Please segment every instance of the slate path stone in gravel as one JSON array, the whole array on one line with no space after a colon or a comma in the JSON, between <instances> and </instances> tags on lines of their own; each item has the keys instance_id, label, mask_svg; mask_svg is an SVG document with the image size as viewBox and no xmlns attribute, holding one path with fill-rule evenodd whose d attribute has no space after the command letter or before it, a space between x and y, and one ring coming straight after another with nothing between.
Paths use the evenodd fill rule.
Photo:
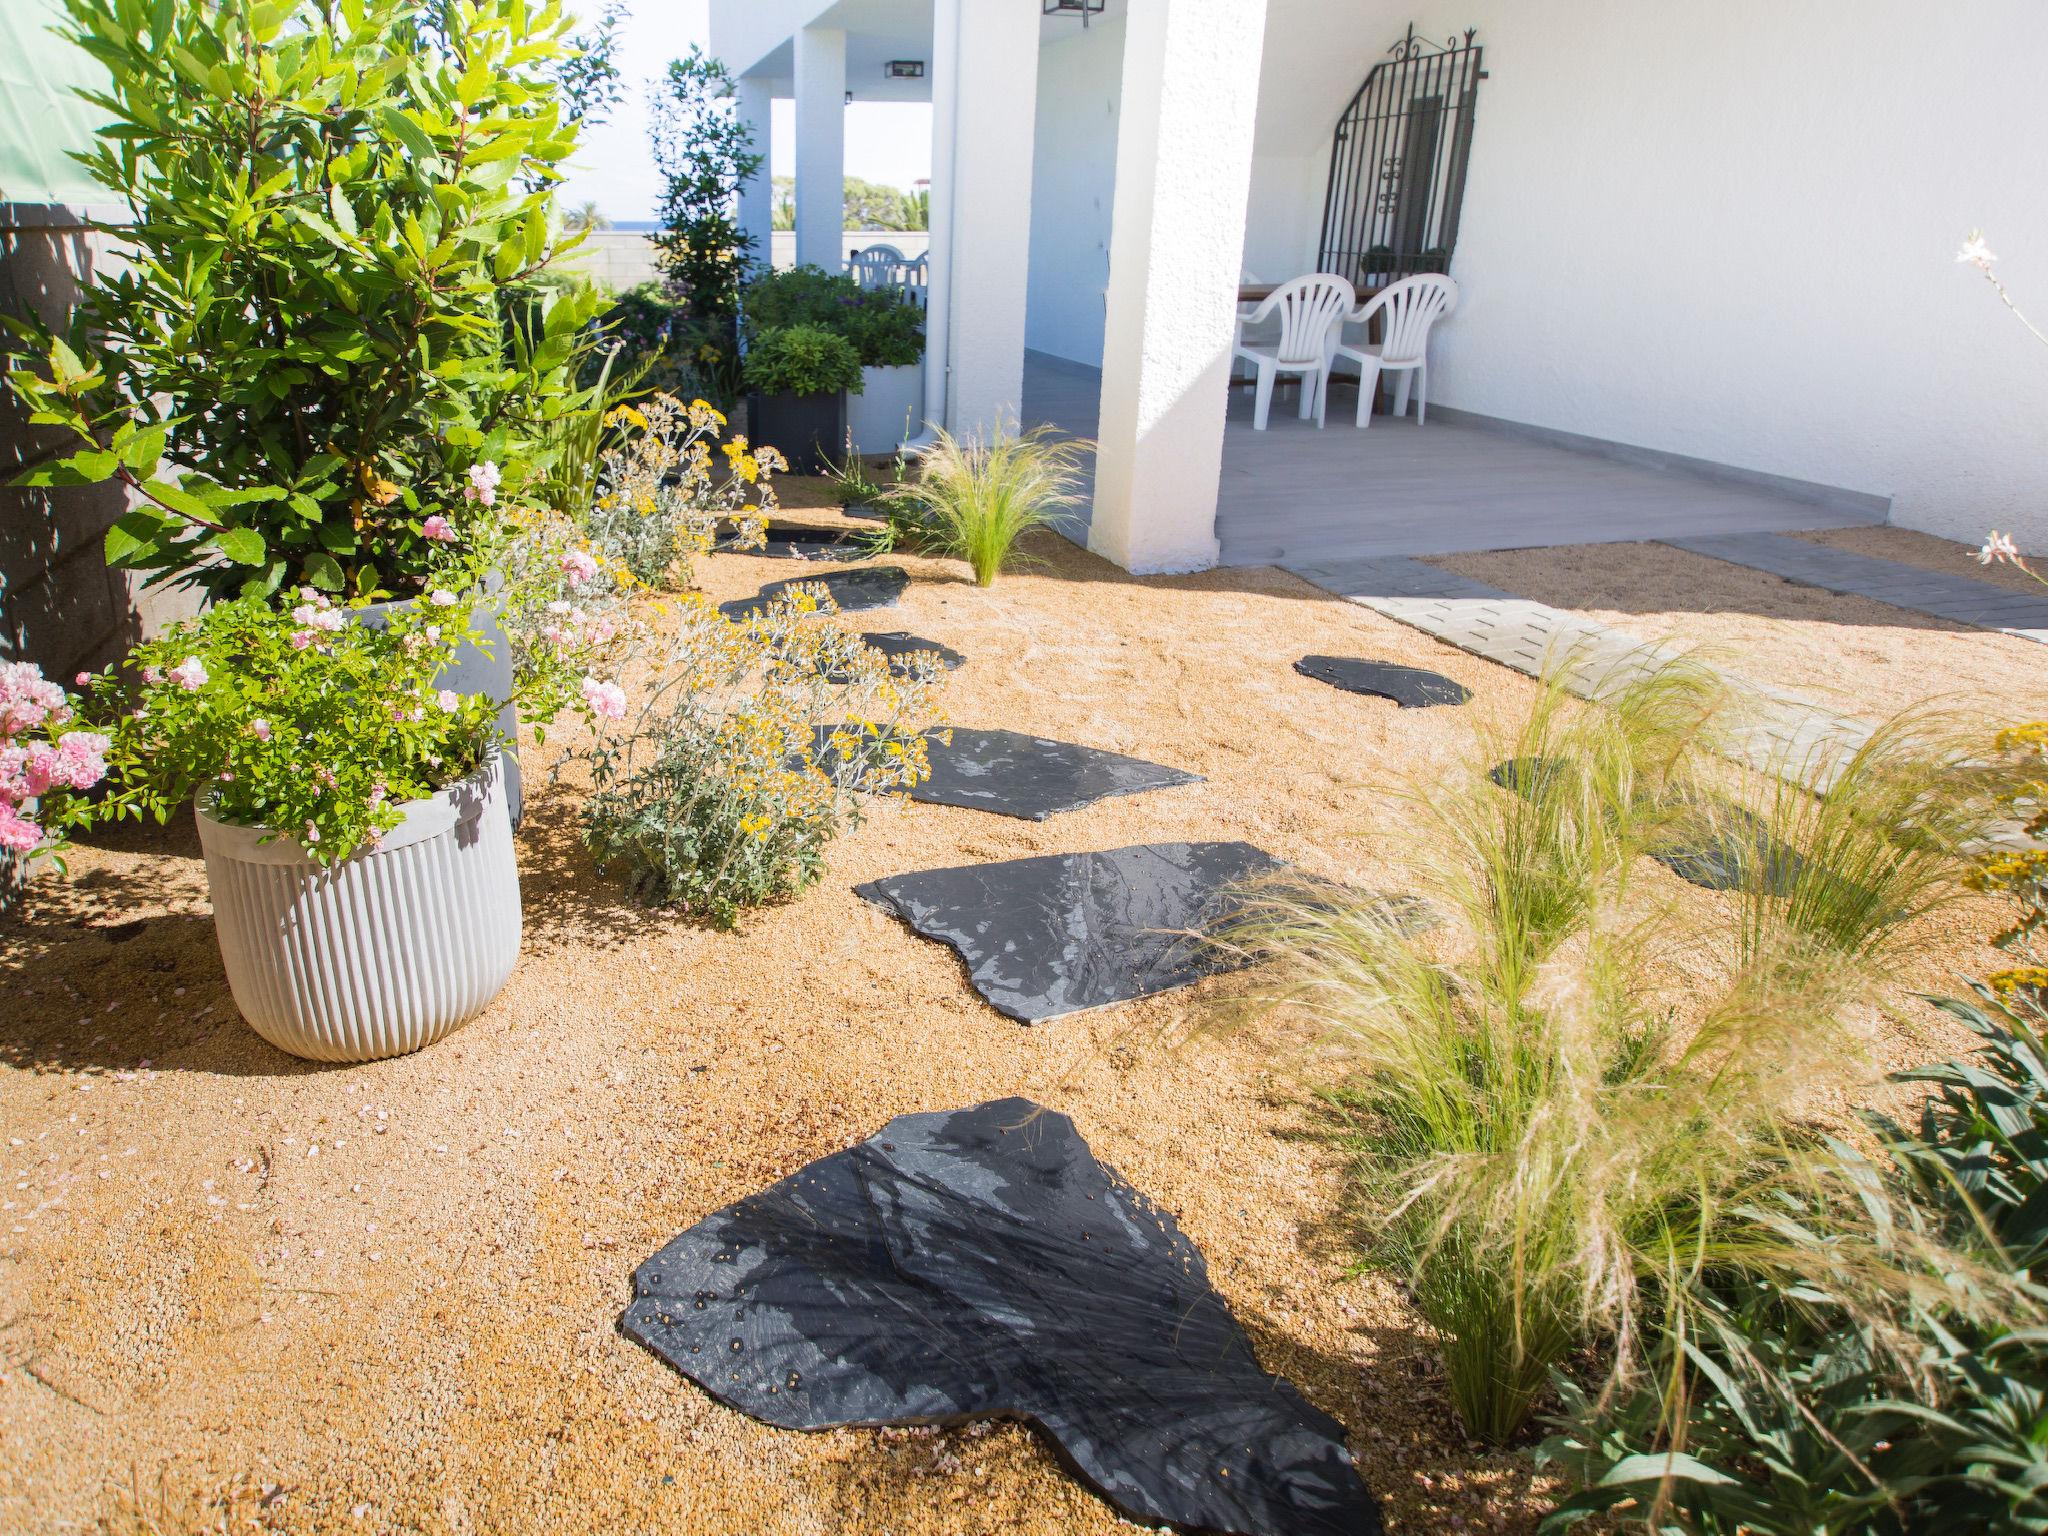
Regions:
<instances>
[{"instance_id":1,"label":"slate path stone in gravel","mask_svg":"<svg viewBox=\"0 0 2048 1536\"><path fill-rule=\"evenodd\" d=\"M714 547L717 551L767 558L795 558L835 562L859 559L867 552L853 531L771 521L766 526L767 543L761 548L743 548L737 541L736 530L724 530Z\"/></svg>"},{"instance_id":2,"label":"slate path stone in gravel","mask_svg":"<svg viewBox=\"0 0 2048 1536\"><path fill-rule=\"evenodd\" d=\"M1470 690L1450 678L1431 671L1392 663L1324 655L1309 655L1293 663L1296 672L1347 691L1387 698L1403 709L1441 705L1461 705L1471 698Z\"/></svg>"},{"instance_id":3,"label":"slate path stone in gravel","mask_svg":"<svg viewBox=\"0 0 2048 1536\"><path fill-rule=\"evenodd\" d=\"M920 934L952 946L966 962L970 982L997 1011L1020 1022L1035 1023L1168 990L1234 967L1240 962L1194 935L1232 916L1239 907L1232 888L1284 867L1267 853L1244 842L1177 842L977 864L894 876L855 887L858 895L895 912Z\"/></svg>"},{"instance_id":4,"label":"slate path stone in gravel","mask_svg":"<svg viewBox=\"0 0 2048 1536\"><path fill-rule=\"evenodd\" d=\"M1690 883L1712 890L1738 889L1749 883L1752 869L1760 869L1769 895L1786 896L1806 863L1799 853L1776 839L1759 819L1742 807L1720 800L1701 804L1692 840L1649 849L1650 856ZM1568 762L1546 758L1515 758L1497 765L1488 776L1501 787L1523 795L1551 774L1574 771Z\"/></svg>"},{"instance_id":5,"label":"slate path stone in gravel","mask_svg":"<svg viewBox=\"0 0 2048 1536\"><path fill-rule=\"evenodd\" d=\"M975 809L1022 819L1043 820L1055 814L1080 810L1102 799L1199 782L1201 776L1116 753L1005 730L955 727L932 735L927 745L932 776L906 791L916 801Z\"/></svg>"},{"instance_id":6,"label":"slate path stone in gravel","mask_svg":"<svg viewBox=\"0 0 2048 1536\"><path fill-rule=\"evenodd\" d=\"M906 669L900 659L919 652L936 653L944 670L957 670L967 659L960 653L938 642L906 632L863 632L860 637L864 642L892 659L891 673L900 676L908 674ZM826 675L830 681L841 682L846 680L845 673L836 674L828 671Z\"/></svg>"},{"instance_id":7,"label":"slate path stone in gravel","mask_svg":"<svg viewBox=\"0 0 2048 1536\"><path fill-rule=\"evenodd\" d=\"M820 583L830 591L839 609L847 612L892 606L898 601L910 580L904 568L893 566L872 566L817 575L793 577L767 584L753 597L732 600L719 605L720 612L731 618L744 620L761 610L789 587L810 582Z\"/></svg>"},{"instance_id":8,"label":"slate path stone in gravel","mask_svg":"<svg viewBox=\"0 0 2048 1536\"><path fill-rule=\"evenodd\" d=\"M1044 1431L1070 1469L1130 1520L1250 1536L1378 1536L1380 1513L1352 1463L1341 1425L1306 1402L1291 1383L1262 1371L1246 1336L1209 1282L1203 1257L1169 1214L1097 1161L1069 1118L1015 1097L956 1111L899 1116L869 1140L816 1162L692 1226L640 1266L620 1328L721 1401L781 1428L953 1424L995 1417L1026 1419Z\"/></svg>"}]
</instances>

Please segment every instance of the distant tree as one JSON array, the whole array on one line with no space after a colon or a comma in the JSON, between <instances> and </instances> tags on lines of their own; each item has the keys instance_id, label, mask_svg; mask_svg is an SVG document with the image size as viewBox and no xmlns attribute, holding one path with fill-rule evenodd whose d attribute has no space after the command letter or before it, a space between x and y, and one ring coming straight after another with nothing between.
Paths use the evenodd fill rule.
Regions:
<instances>
[{"instance_id":1,"label":"distant tree","mask_svg":"<svg viewBox=\"0 0 2048 1536\"><path fill-rule=\"evenodd\" d=\"M729 321L737 314L739 290L751 255L752 239L738 227L734 206L740 184L759 172L763 157L754 149L751 129L737 114L732 77L725 65L694 44L686 57L672 62L654 94L651 134L655 163L667 182L659 206L660 228L654 239L665 274L693 317Z\"/></svg>"},{"instance_id":2,"label":"distant tree","mask_svg":"<svg viewBox=\"0 0 2048 1536\"><path fill-rule=\"evenodd\" d=\"M597 231L611 228L611 222L602 212L598 203L589 199L564 214L563 223L565 230L584 230Z\"/></svg>"},{"instance_id":3,"label":"distant tree","mask_svg":"<svg viewBox=\"0 0 2048 1536\"><path fill-rule=\"evenodd\" d=\"M795 182L792 176L774 176L771 181L771 228L780 231L792 231L795 226Z\"/></svg>"},{"instance_id":4,"label":"distant tree","mask_svg":"<svg viewBox=\"0 0 2048 1536\"><path fill-rule=\"evenodd\" d=\"M909 228L905 205L905 195L901 189L849 176L844 178L844 228L848 230L901 231Z\"/></svg>"},{"instance_id":5,"label":"distant tree","mask_svg":"<svg viewBox=\"0 0 2048 1536\"><path fill-rule=\"evenodd\" d=\"M618 31L627 14L626 0L606 0L592 22L568 38L568 51L550 70L560 88L568 121L592 125L604 122L623 94L624 86L616 58Z\"/></svg>"}]
</instances>

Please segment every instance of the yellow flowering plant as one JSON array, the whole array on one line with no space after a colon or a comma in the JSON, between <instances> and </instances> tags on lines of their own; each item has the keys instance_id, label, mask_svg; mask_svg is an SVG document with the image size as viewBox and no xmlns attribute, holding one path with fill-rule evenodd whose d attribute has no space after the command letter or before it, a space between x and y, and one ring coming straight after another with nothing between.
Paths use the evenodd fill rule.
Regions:
<instances>
[{"instance_id":1,"label":"yellow flowering plant","mask_svg":"<svg viewBox=\"0 0 2048 1536\"><path fill-rule=\"evenodd\" d=\"M771 477L788 466L773 447L751 447L743 437L717 443L727 418L701 398L686 404L671 396L657 395L637 405L620 405L606 416L606 426L621 429L621 439L601 457L594 498L583 523L592 551L645 585L688 584L691 559L709 550L728 526L739 547L759 547L765 540L766 516L776 508Z\"/></svg>"},{"instance_id":2,"label":"yellow flowering plant","mask_svg":"<svg viewBox=\"0 0 2048 1536\"><path fill-rule=\"evenodd\" d=\"M742 908L793 896L820 877L831 838L859 820L861 796L907 788L929 776L926 734L942 722L938 703L939 657L930 653L892 660L831 620L835 607L823 586L807 584L791 589L749 619L730 620L698 593L685 595L673 605L672 624L654 645L650 681L639 708L576 757L588 763L592 789L583 811L583 835L601 867L622 866L632 891L648 903L675 906L731 928Z\"/></svg>"}]
</instances>

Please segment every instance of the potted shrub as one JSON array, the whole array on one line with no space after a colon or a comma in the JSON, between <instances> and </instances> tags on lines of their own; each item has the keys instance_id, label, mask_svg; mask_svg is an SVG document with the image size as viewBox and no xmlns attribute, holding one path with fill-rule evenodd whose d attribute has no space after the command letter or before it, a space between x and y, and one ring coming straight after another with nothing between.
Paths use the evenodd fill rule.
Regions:
<instances>
[{"instance_id":1,"label":"potted shrub","mask_svg":"<svg viewBox=\"0 0 2048 1536\"><path fill-rule=\"evenodd\" d=\"M848 402L848 425L857 454L886 454L919 430L922 422L922 363L925 347L923 309L896 290L863 290L851 277L808 266L763 274L747 287L743 296L749 338L796 324L819 325L851 341L862 366L863 386Z\"/></svg>"},{"instance_id":2,"label":"potted shrub","mask_svg":"<svg viewBox=\"0 0 2048 1536\"><path fill-rule=\"evenodd\" d=\"M193 799L224 965L239 1011L261 1036L294 1055L325 1061L367 1060L416 1050L449 1033L489 1005L519 956L522 918L496 702L440 686L456 647L474 639L474 605L453 586L431 588L424 601L368 625L312 587L298 590L281 609L253 594L218 605L131 653L129 675L90 678L114 792L95 809L100 818L150 814L160 821ZM579 692L586 712L617 717L625 708L617 686L585 675ZM545 715L559 702L559 685L545 672L530 683L528 701Z\"/></svg>"},{"instance_id":3,"label":"potted shrub","mask_svg":"<svg viewBox=\"0 0 2048 1536\"><path fill-rule=\"evenodd\" d=\"M856 350L844 337L817 325L799 324L763 332L751 345L744 365L752 436L757 442L775 444L797 473L828 474L842 432L844 396L861 391L863 380Z\"/></svg>"}]
</instances>

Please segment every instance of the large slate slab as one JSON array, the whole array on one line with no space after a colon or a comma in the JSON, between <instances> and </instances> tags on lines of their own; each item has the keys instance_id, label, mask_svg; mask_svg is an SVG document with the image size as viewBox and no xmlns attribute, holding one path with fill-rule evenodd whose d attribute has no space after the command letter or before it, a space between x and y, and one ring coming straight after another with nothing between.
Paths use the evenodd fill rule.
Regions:
<instances>
[{"instance_id":1,"label":"large slate slab","mask_svg":"<svg viewBox=\"0 0 2048 1536\"><path fill-rule=\"evenodd\" d=\"M839 609L847 612L894 606L909 583L908 573L898 566L871 566L819 575L792 577L767 584L755 596L728 601L719 605L720 612L730 618L745 619L766 608L771 601L792 586L809 583L821 584L829 590Z\"/></svg>"},{"instance_id":2,"label":"large slate slab","mask_svg":"<svg viewBox=\"0 0 2048 1536\"><path fill-rule=\"evenodd\" d=\"M855 530L827 528L770 520L765 527L766 543L758 548L743 547L738 541L737 528L732 525L721 525L720 537L714 547L717 551L768 558L849 561L861 558L867 551Z\"/></svg>"},{"instance_id":3,"label":"large slate slab","mask_svg":"<svg viewBox=\"0 0 2048 1536\"><path fill-rule=\"evenodd\" d=\"M1741 806L1713 799L1697 804L1693 839L1650 849L1650 856L1690 883L1712 890L1741 889L1758 880L1770 895L1786 896L1806 863L1800 854L1774 837L1759 819ZM1497 765L1488 775L1502 787L1525 795L1552 773L1576 771L1571 764L1552 758L1515 758Z\"/></svg>"},{"instance_id":4,"label":"large slate slab","mask_svg":"<svg viewBox=\"0 0 2048 1536\"><path fill-rule=\"evenodd\" d=\"M860 637L866 644L891 658L890 673L897 676L909 675L903 659L923 651L935 654L944 670L957 670L967 659L960 653L938 642L905 631L863 632ZM829 681L844 682L848 680L848 673L827 669L824 674Z\"/></svg>"},{"instance_id":5,"label":"large slate slab","mask_svg":"<svg viewBox=\"0 0 2048 1536\"><path fill-rule=\"evenodd\" d=\"M1096 1160L1068 1118L1016 1097L958 1111L900 1116L871 1138L709 1216L640 1265L620 1328L724 1403L782 1428L951 1424L999 1416L1035 1422L1073 1471L1131 1520L1255 1536L1377 1536L1379 1511L1355 1470L1339 1424L1261 1368L1246 1336L1208 1281L1204 1259L1172 1217Z\"/></svg>"},{"instance_id":6,"label":"large slate slab","mask_svg":"<svg viewBox=\"0 0 2048 1536\"><path fill-rule=\"evenodd\" d=\"M1460 705L1470 700L1471 691L1447 676L1424 669L1366 659L1312 654L1294 662L1296 672L1347 691L1387 698L1403 709L1444 705Z\"/></svg>"},{"instance_id":7,"label":"large slate slab","mask_svg":"<svg viewBox=\"0 0 2048 1536\"><path fill-rule=\"evenodd\" d=\"M1116 753L1002 729L949 728L931 733L926 742L931 775L905 792L920 802L970 808L1021 819L1044 820L1055 814L1080 810L1102 799L1200 782L1202 776Z\"/></svg>"},{"instance_id":8,"label":"large slate slab","mask_svg":"<svg viewBox=\"0 0 2048 1536\"><path fill-rule=\"evenodd\" d=\"M1284 867L1264 851L1244 842L1177 842L959 866L890 877L855 887L857 894L894 912L922 936L946 943L963 956L971 983L1000 1014L1033 1024L1178 987L1243 963L1194 935L1229 920L1241 908L1232 888Z\"/></svg>"}]
</instances>

